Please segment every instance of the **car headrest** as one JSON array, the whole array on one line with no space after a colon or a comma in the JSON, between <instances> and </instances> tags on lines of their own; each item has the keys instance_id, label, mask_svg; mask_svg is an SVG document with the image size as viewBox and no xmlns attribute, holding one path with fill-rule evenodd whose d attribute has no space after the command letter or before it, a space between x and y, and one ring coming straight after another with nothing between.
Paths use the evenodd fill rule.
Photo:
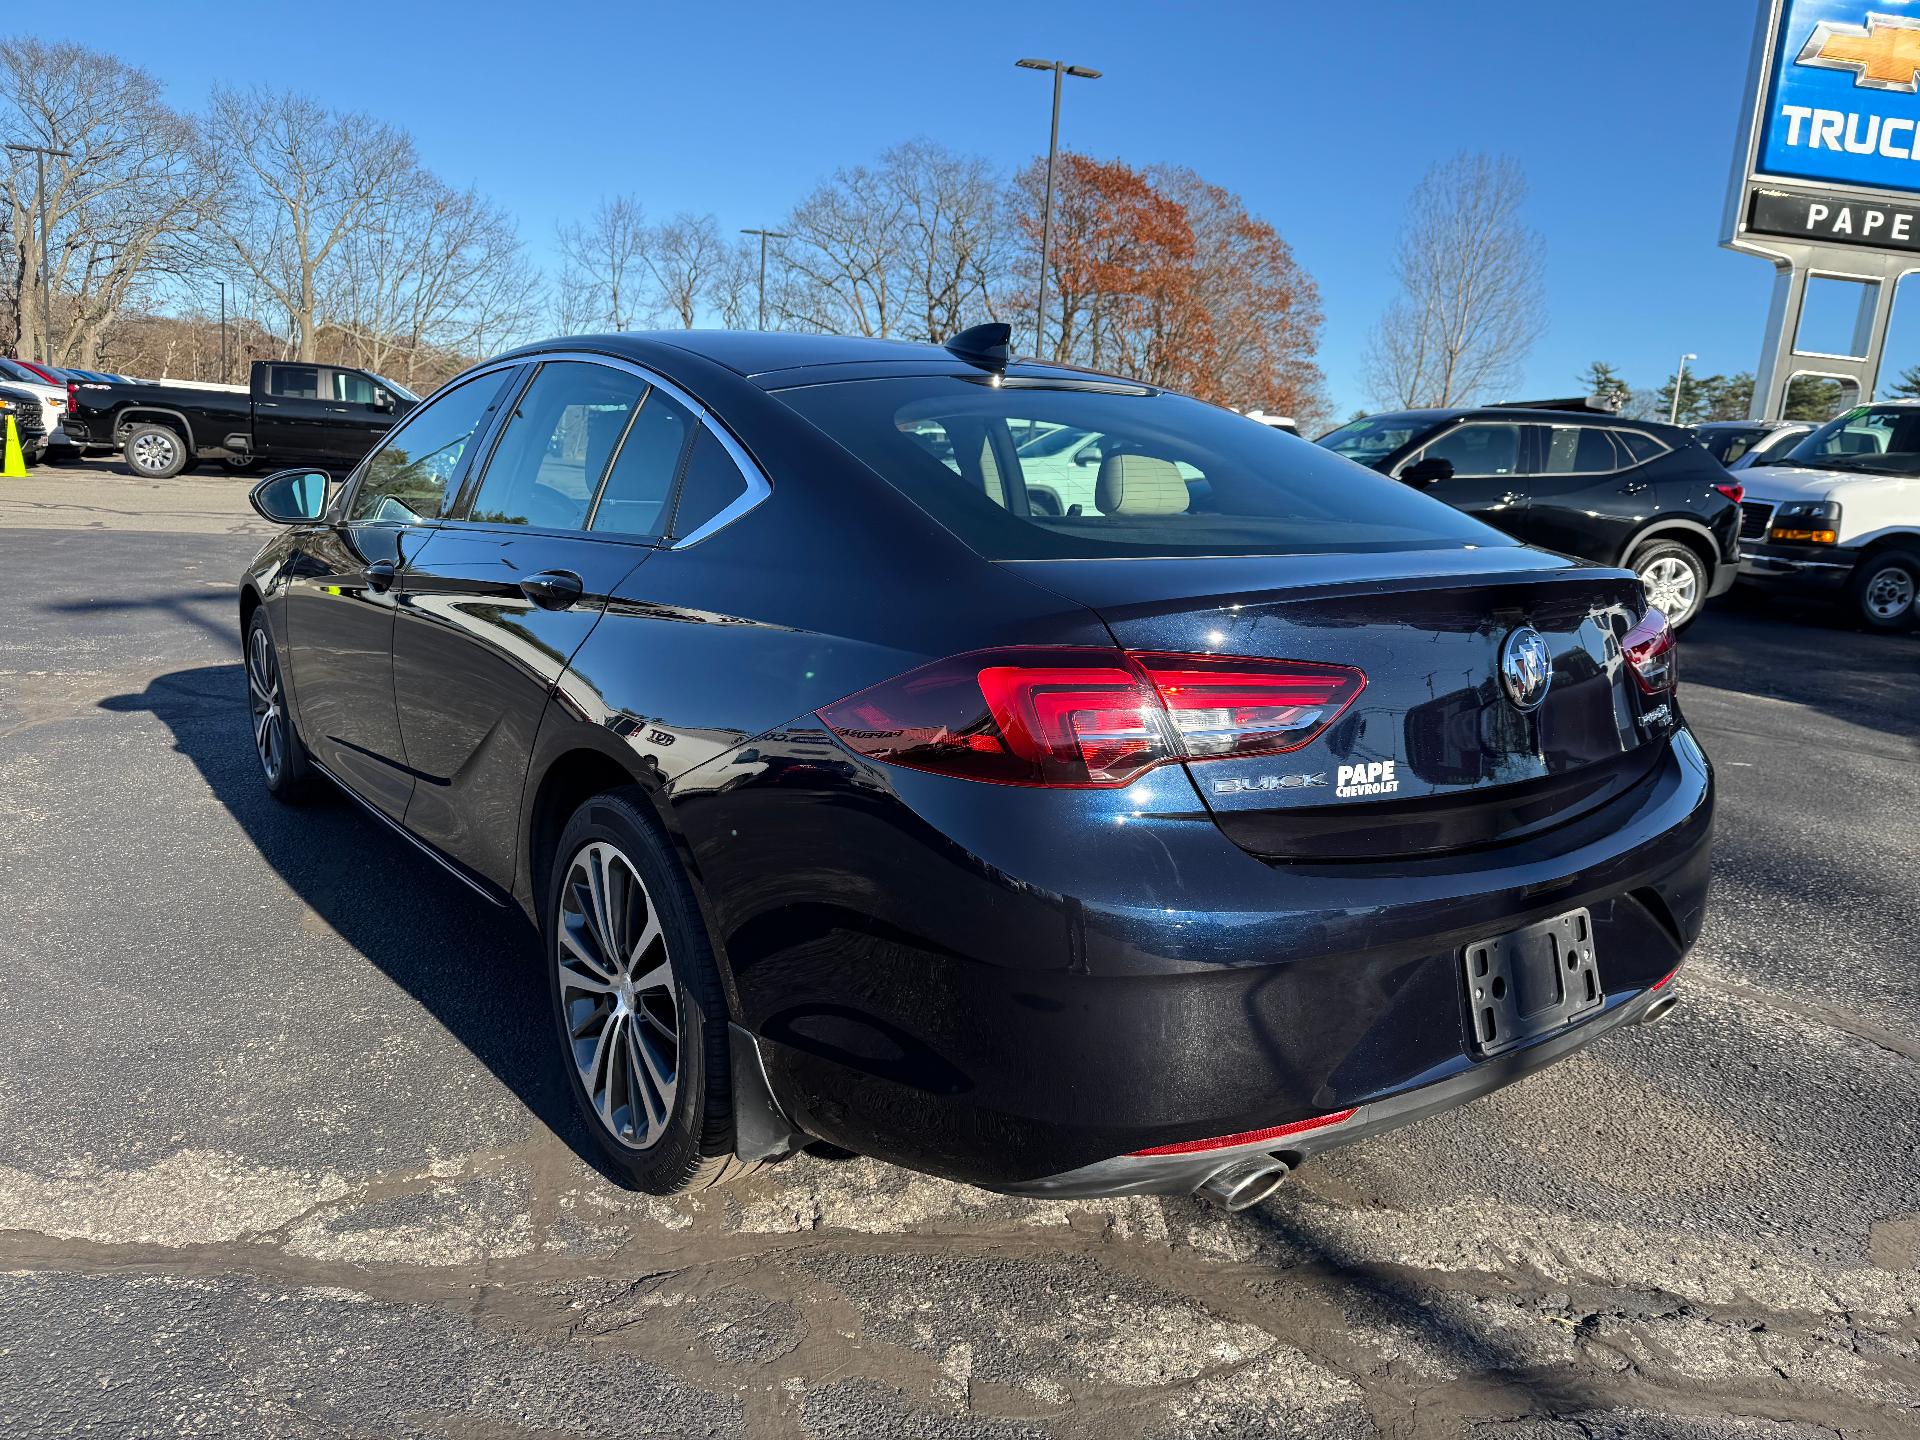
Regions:
<instances>
[{"instance_id":1,"label":"car headrest","mask_svg":"<svg viewBox=\"0 0 1920 1440\"><path fill-rule=\"evenodd\" d=\"M1189 504L1189 491L1176 465L1172 461L1136 454L1112 454L1102 461L1096 480L1095 505L1103 515L1157 515L1185 513Z\"/></svg>"}]
</instances>

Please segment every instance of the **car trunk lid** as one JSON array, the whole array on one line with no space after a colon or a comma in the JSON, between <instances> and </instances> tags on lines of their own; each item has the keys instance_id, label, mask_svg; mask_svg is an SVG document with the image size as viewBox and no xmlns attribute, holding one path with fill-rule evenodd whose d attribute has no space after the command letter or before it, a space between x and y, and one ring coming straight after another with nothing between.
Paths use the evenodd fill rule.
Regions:
<instances>
[{"instance_id":1,"label":"car trunk lid","mask_svg":"<svg viewBox=\"0 0 1920 1440\"><path fill-rule=\"evenodd\" d=\"M1197 788L1222 829L1243 848L1273 860L1373 859L1456 851L1515 840L1576 818L1630 788L1650 771L1677 719L1668 695L1649 695L1635 681L1619 644L1645 611L1640 582L1631 575L1515 547L1338 555L1013 562L1025 577L1090 606L1128 651L1290 660L1358 668L1367 678L1361 694L1304 745L1283 753L1186 761ZM1529 626L1543 639L1552 680L1536 706L1523 709L1502 677L1503 648Z\"/></svg>"}]
</instances>

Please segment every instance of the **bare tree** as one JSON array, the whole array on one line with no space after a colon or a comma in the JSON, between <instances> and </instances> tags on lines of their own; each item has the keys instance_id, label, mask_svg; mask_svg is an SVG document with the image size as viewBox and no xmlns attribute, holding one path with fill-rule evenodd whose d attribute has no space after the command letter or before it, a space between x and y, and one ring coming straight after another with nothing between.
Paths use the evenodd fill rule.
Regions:
<instances>
[{"instance_id":1,"label":"bare tree","mask_svg":"<svg viewBox=\"0 0 1920 1440\"><path fill-rule=\"evenodd\" d=\"M647 267L653 281L658 313L664 314L684 329L693 329L701 305L727 261L727 247L713 215L696 216L683 212L654 228L646 254Z\"/></svg>"},{"instance_id":2,"label":"bare tree","mask_svg":"<svg viewBox=\"0 0 1920 1440\"><path fill-rule=\"evenodd\" d=\"M788 283L773 310L792 328L879 337L896 334L904 298L897 292L903 248L900 199L883 175L864 165L839 170L798 204L782 227L793 237L778 244Z\"/></svg>"},{"instance_id":3,"label":"bare tree","mask_svg":"<svg viewBox=\"0 0 1920 1440\"><path fill-rule=\"evenodd\" d=\"M216 89L210 109L204 164L234 198L218 225L219 247L229 261L271 295L286 314L293 356L316 360L320 315L327 305L322 285L329 262L346 239L366 226L378 224L422 174L409 135L366 116L331 111L309 97L257 88L248 92Z\"/></svg>"},{"instance_id":4,"label":"bare tree","mask_svg":"<svg viewBox=\"0 0 1920 1440\"><path fill-rule=\"evenodd\" d=\"M1385 311L1371 338L1366 364L1375 399L1404 408L1468 403L1515 380L1520 364L1545 326L1541 284L1543 243L1521 217L1527 189L1520 167L1509 158L1464 153L1433 168L1414 191L1394 268L1402 293Z\"/></svg>"},{"instance_id":5,"label":"bare tree","mask_svg":"<svg viewBox=\"0 0 1920 1440\"><path fill-rule=\"evenodd\" d=\"M905 337L939 344L967 325L995 317L992 289L1007 258L1009 236L999 196L1002 180L985 159L958 154L921 139L894 147L882 157L882 172L898 199L905 275L904 289L913 309L903 326Z\"/></svg>"},{"instance_id":6,"label":"bare tree","mask_svg":"<svg viewBox=\"0 0 1920 1440\"><path fill-rule=\"evenodd\" d=\"M919 139L892 147L876 164L839 170L800 203L783 226L794 237L780 245L784 274L776 313L800 328L937 341L993 313L992 291L1006 246L999 177L986 162Z\"/></svg>"},{"instance_id":7,"label":"bare tree","mask_svg":"<svg viewBox=\"0 0 1920 1440\"><path fill-rule=\"evenodd\" d=\"M758 322L759 255L757 245L743 238L723 249L718 262L712 270L705 298L723 326L730 329L752 329ZM769 283L777 287L783 272L779 267L777 251L769 256Z\"/></svg>"},{"instance_id":8,"label":"bare tree","mask_svg":"<svg viewBox=\"0 0 1920 1440\"><path fill-rule=\"evenodd\" d=\"M627 195L601 201L587 220L560 226L557 239L566 263L560 276L557 312L569 322L567 329L603 327L614 332L632 329L651 310L646 304L646 260L653 237L640 202Z\"/></svg>"},{"instance_id":9,"label":"bare tree","mask_svg":"<svg viewBox=\"0 0 1920 1440\"><path fill-rule=\"evenodd\" d=\"M0 124L6 140L70 153L47 158L45 208L49 245L46 259L48 287L54 293L53 334L46 336L37 293L42 260L37 168L34 155L0 151L0 182L9 223L12 291L17 302L10 338L18 348L51 362L93 366L105 330L158 274L179 266L178 243L206 214L211 190L192 160L192 124L154 99L157 83L146 72L78 45L17 36L0 50Z\"/></svg>"},{"instance_id":10,"label":"bare tree","mask_svg":"<svg viewBox=\"0 0 1920 1440\"><path fill-rule=\"evenodd\" d=\"M413 386L425 376L445 371L449 357L465 360L486 353L530 327L537 312L537 281L509 218L473 190L457 191L423 172L401 188L401 198L381 212L380 221L352 234L338 251L327 282L328 308L322 316L323 333L340 332L351 358Z\"/></svg>"}]
</instances>

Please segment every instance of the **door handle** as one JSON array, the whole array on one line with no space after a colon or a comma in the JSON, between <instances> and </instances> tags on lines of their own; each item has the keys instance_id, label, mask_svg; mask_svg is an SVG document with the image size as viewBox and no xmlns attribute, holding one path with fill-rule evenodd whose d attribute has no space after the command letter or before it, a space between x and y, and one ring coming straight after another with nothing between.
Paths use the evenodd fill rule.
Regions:
<instances>
[{"instance_id":1,"label":"door handle","mask_svg":"<svg viewBox=\"0 0 1920 1440\"><path fill-rule=\"evenodd\" d=\"M519 588L525 597L540 608L555 611L567 609L581 598L585 587L580 576L566 570L551 570L537 573L526 577L519 582Z\"/></svg>"},{"instance_id":2,"label":"door handle","mask_svg":"<svg viewBox=\"0 0 1920 1440\"><path fill-rule=\"evenodd\" d=\"M383 593L390 589L396 577L396 566L392 561L383 559L372 562L366 567L365 576L370 589L378 593Z\"/></svg>"},{"instance_id":3,"label":"door handle","mask_svg":"<svg viewBox=\"0 0 1920 1440\"><path fill-rule=\"evenodd\" d=\"M1641 493L1649 488L1647 482L1632 482L1621 487L1620 493L1627 495L1633 495Z\"/></svg>"}]
</instances>

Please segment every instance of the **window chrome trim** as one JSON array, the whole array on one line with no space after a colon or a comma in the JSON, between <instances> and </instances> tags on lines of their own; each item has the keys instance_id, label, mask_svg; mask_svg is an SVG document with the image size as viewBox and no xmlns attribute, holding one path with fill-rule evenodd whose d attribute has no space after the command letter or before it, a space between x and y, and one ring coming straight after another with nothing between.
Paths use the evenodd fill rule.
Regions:
<instances>
[{"instance_id":1,"label":"window chrome trim","mask_svg":"<svg viewBox=\"0 0 1920 1440\"><path fill-rule=\"evenodd\" d=\"M695 530L663 547L674 551L689 548L727 527L769 498L772 487L764 472L713 413L684 389L645 366L621 356L600 352L568 349L545 352L521 353L499 363L535 366L566 360L598 364L630 373L662 391L690 412L697 424L715 437L743 477L747 487L741 496ZM570 533L594 535L602 533L584 530ZM622 537L606 535L602 538L617 539Z\"/></svg>"}]
</instances>

